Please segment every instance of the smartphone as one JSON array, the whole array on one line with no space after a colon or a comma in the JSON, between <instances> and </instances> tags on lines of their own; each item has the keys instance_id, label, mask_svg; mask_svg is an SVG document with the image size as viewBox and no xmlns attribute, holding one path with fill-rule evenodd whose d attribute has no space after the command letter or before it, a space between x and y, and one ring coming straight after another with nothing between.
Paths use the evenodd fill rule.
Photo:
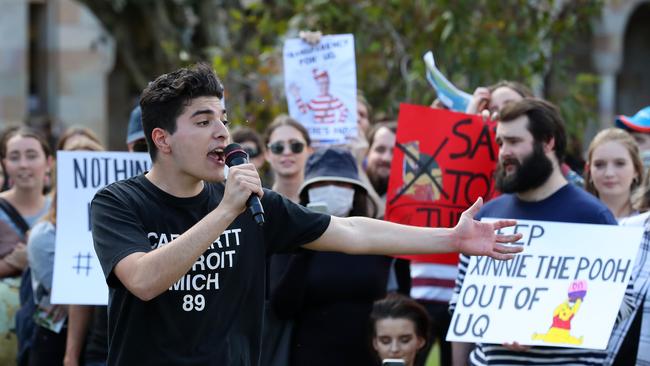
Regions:
<instances>
[{"instance_id":1,"label":"smartphone","mask_svg":"<svg viewBox=\"0 0 650 366\"><path fill-rule=\"evenodd\" d=\"M311 202L307 204L307 208L308 208L315 212L326 214L328 213L328 205L324 202Z\"/></svg>"},{"instance_id":2,"label":"smartphone","mask_svg":"<svg viewBox=\"0 0 650 366\"><path fill-rule=\"evenodd\" d=\"M405 361L402 359L384 359L382 362L382 366L405 366Z\"/></svg>"}]
</instances>

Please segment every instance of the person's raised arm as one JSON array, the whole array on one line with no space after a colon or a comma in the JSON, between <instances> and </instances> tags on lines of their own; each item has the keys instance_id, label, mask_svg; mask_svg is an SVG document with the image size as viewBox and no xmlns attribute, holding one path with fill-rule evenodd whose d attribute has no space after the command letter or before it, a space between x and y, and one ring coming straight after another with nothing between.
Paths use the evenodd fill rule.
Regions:
<instances>
[{"instance_id":1,"label":"person's raised arm","mask_svg":"<svg viewBox=\"0 0 650 366\"><path fill-rule=\"evenodd\" d=\"M484 109L486 109L491 97L491 94L488 88L484 87L477 87L474 92L471 99L466 108L465 113L470 114L481 114Z\"/></svg>"},{"instance_id":2,"label":"person's raised arm","mask_svg":"<svg viewBox=\"0 0 650 366\"><path fill-rule=\"evenodd\" d=\"M132 253L118 262L114 269L114 273L129 291L142 300L147 301L157 296L165 291L187 273L195 262L245 208L245 203L251 194L263 195L259 175L252 164L244 164L230 168L223 199L217 207L184 233L166 245L146 253L142 252Z\"/></svg>"},{"instance_id":3,"label":"person's raised arm","mask_svg":"<svg viewBox=\"0 0 650 366\"><path fill-rule=\"evenodd\" d=\"M508 246L502 244L514 242L522 237L521 233L513 235L496 235L495 230L516 224L515 220L501 220L490 223L480 222L472 219L483 204L480 197L470 208L463 213L455 228L426 228L402 225L383 221L360 217L339 218L332 217L329 226L320 238L304 246L309 249L324 251L337 251L349 254L380 254L384 255L407 254L419 254L459 252L469 255L489 256L498 259L509 259L522 250L521 246Z\"/></svg>"}]
</instances>

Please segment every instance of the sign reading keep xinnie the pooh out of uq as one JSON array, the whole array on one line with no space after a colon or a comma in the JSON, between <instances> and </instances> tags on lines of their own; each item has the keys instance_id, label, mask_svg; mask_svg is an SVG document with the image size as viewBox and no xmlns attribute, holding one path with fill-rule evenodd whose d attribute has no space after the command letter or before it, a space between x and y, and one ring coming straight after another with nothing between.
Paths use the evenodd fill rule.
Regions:
<instances>
[{"instance_id":1,"label":"sign reading keep xinnie the pooh out of uq","mask_svg":"<svg viewBox=\"0 0 650 366\"><path fill-rule=\"evenodd\" d=\"M627 285L634 268L636 256L642 236L643 227L624 227L605 225L580 224L518 220L517 226L500 230L504 233L521 232L524 236L516 245L524 245L524 251L509 261L500 261L487 257L471 257L446 340L479 343L517 343L525 345L553 346L598 349L606 348Z\"/></svg>"}]
</instances>

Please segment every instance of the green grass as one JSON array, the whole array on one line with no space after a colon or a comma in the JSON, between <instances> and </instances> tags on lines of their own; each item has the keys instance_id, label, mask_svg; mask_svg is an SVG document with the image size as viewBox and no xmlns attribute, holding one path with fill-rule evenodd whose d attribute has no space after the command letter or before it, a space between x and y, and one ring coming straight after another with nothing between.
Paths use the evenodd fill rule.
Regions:
<instances>
[{"instance_id":1,"label":"green grass","mask_svg":"<svg viewBox=\"0 0 650 366\"><path fill-rule=\"evenodd\" d=\"M426 361L425 366L440 366L440 350L438 342L435 342L428 356Z\"/></svg>"}]
</instances>

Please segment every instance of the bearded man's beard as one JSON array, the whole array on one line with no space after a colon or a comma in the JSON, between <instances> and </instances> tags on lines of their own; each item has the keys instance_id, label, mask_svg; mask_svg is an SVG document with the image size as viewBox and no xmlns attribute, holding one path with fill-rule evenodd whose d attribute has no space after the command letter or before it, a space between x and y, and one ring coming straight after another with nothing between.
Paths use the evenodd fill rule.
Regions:
<instances>
[{"instance_id":1,"label":"bearded man's beard","mask_svg":"<svg viewBox=\"0 0 650 366\"><path fill-rule=\"evenodd\" d=\"M382 195L386 194L389 180L388 177L384 178L379 176L375 174L368 174L368 178L369 178L371 184L379 196L384 196Z\"/></svg>"},{"instance_id":2,"label":"bearded man's beard","mask_svg":"<svg viewBox=\"0 0 650 366\"><path fill-rule=\"evenodd\" d=\"M552 173L553 169L552 161L545 154L541 143L535 142L532 153L525 157L521 163L515 158L508 158L499 162L496 172L496 188L503 193L514 193L523 192L540 187L546 182ZM511 164L515 166L515 171L509 174L505 170L504 165Z\"/></svg>"}]
</instances>

